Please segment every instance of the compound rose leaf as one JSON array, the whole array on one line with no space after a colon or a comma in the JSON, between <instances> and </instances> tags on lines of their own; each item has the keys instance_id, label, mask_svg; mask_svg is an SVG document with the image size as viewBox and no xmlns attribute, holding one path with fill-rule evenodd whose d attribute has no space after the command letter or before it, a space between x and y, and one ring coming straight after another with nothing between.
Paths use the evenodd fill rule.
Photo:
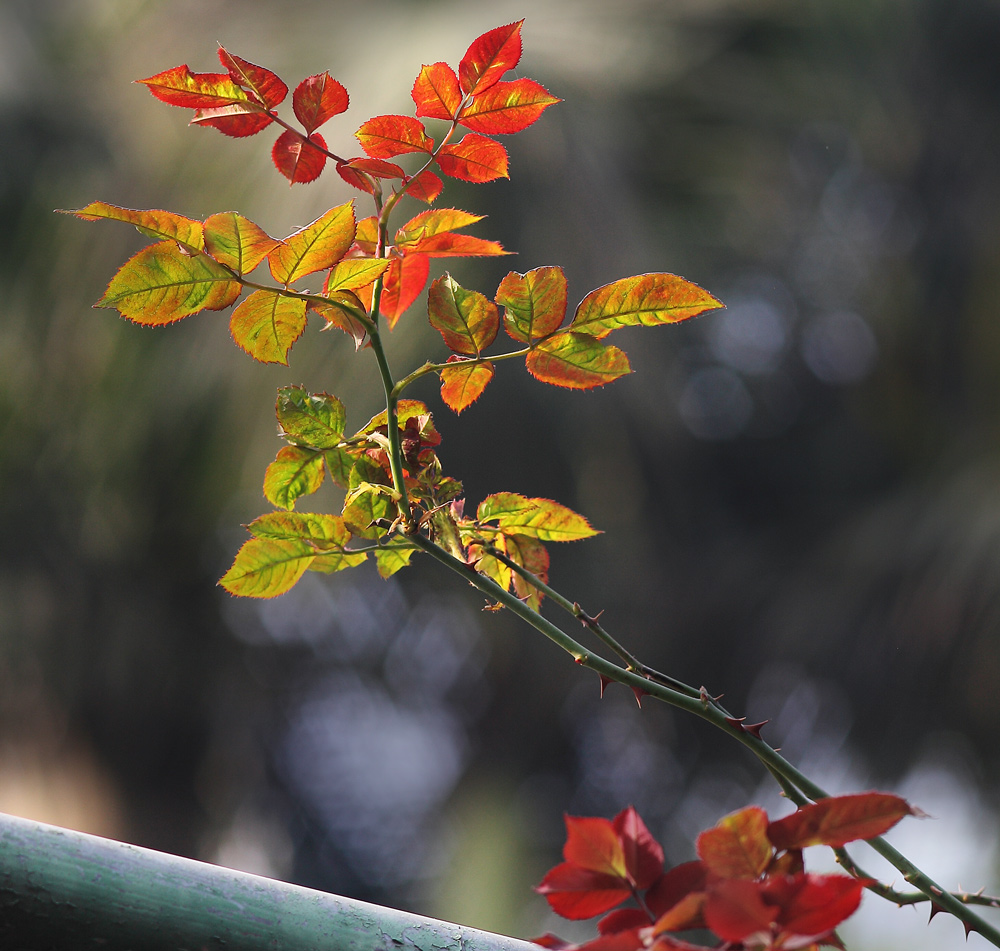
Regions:
<instances>
[{"instance_id":1,"label":"compound rose leaf","mask_svg":"<svg viewBox=\"0 0 1000 951\"><path fill-rule=\"evenodd\" d=\"M147 247L125 262L109 283L104 295L94 306L115 308L126 318L140 324L155 325L169 323L205 309L221 310L234 303L242 291L242 286L230 273L206 254L191 254L180 249L175 241L164 241Z\"/></svg>"},{"instance_id":2,"label":"compound rose leaf","mask_svg":"<svg viewBox=\"0 0 1000 951\"><path fill-rule=\"evenodd\" d=\"M311 273L333 267L342 258L353 242L355 233L355 222L352 202L348 202L330 210L310 224L289 236L267 256L273 279L287 285Z\"/></svg>"},{"instance_id":3,"label":"compound rose leaf","mask_svg":"<svg viewBox=\"0 0 1000 951\"><path fill-rule=\"evenodd\" d=\"M569 328L601 339L620 326L653 326L681 321L723 306L721 302L695 284L670 273L651 273L622 279L594 290L580 302Z\"/></svg>"},{"instance_id":4,"label":"compound rose leaf","mask_svg":"<svg viewBox=\"0 0 1000 951\"><path fill-rule=\"evenodd\" d=\"M292 444L311 449L320 450L334 448L342 441L346 416L343 404L339 399L326 393L310 394L304 387L292 385L279 389L276 404L276 415L282 436Z\"/></svg>"},{"instance_id":5,"label":"compound rose leaf","mask_svg":"<svg viewBox=\"0 0 1000 951\"><path fill-rule=\"evenodd\" d=\"M458 72L461 88L466 94L479 95L499 80L503 74L517 65L522 53L521 30L523 19L494 29L479 36L468 48L460 63Z\"/></svg>"},{"instance_id":6,"label":"compound rose leaf","mask_svg":"<svg viewBox=\"0 0 1000 951\"><path fill-rule=\"evenodd\" d=\"M331 118L346 111L349 105L349 96L344 86L330 76L327 71L304 79L300 82L293 93L293 110L308 135Z\"/></svg>"},{"instance_id":7,"label":"compound rose leaf","mask_svg":"<svg viewBox=\"0 0 1000 951\"><path fill-rule=\"evenodd\" d=\"M292 539L253 538L245 543L238 552L233 564L218 583L232 594L249 597L270 598L280 595L293 587L313 561L316 551L307 541Z\"/></svg>"},{"instance_id":8,"label":"compound rose leaf","mask_svg":"<svg viewBox=\"0 0 1000 951\"><path fill-rule=\"evenodd\" d=\"M290 130L282 133L275 142L272 148L272 159L275 166L292 184L313 182L321 174L327 159L325 139L318 133L311 133L307 139L298 133Z\"/></svg>"},{"instance_id":9,"label":"compound rose leaf","mask_svg":"<svg viewBox=\"0 0 1000 951\"><path fill-rule=\"evenodd\" d=\"M566 331L556 334L540 341L526 356L526 368L531 375L542 382L573 389L588 389L604 385L631 372L630 364L625 353L618 348L604 344L590 335Z\"/></svg>"},{"instance_id":10,"label":"compound rose leaf","mask_svg":"<svg viewBox=\"0 0 1000 951\"><path fill-rule=\"evenodd\" d=\"M370 157L386 159L397 155L415 152L432 153L434 142L427 134L421 122L414 117L393 115L387 115L373 118L363 123L355 135L364 150Z\"/></svg>"},{"instance_id":11,"label":"compound rose leaf","mask_svg":"<svg viewBox=\"0 0 1000 951\"><path fill-rule=\"evenodd\" d=\"M559 267L541 267L523 274L509 272L500 283L495 298L497 303L505 308L503 320L505 331L515 340L526 342L545 336L555 331L562 323L565 316L567 301L567 283L563 270Z\"/></svg>"},{"instance_id":12,"label":"compound rose leaf","mask_svg":"<svg viewBox=\"0 0 1000 951\"><path fill-rule=\"evenodd\" d=\"M256 290L235 309L230 320L230 329L234 343L259 362L287 365L287 352L305 330L307 322L305 301L268 290Z\"/></svg>"},{"instance_id":13,"label":"compound rose leaf","mask_svg":"<svg viewBox=\"0 0 1000 951\"><path fill-rule=\"evenodd\" d=\"M255 223L235 212L224 212L211 215L204 223L204 239L206 250L215 260L242 275L251 272L279 243Z\"/></svg>"},{"instance_id":14,"label":"compound rose leaf","mask_svg":"<svg viewBox=\"0 0 1000 951\"><path fill-rule=\"evenodd\" d=\"M509 82L498 82L476 97L463 108L458 119L459 123L472 131L489 135L517 133L535 122L547 107L561 101L546 90L540 84L529 79L520 79Z\"/></svg>"},{"instance_id":15,"label":"compound rose leaf","mask_svg":"<svg viewBox=\"0 0 1000 951\"><path fill-rule=\"evenodd\" d=\"M754 879L765 870L772 857L773 849L767 835L768 820L766 812L758 807L749 807L723 817L714 827L703 832L697 838L696 849L701 860L710 871L717 875L728 878Z\"/></svg>"},{"instance_id":16,"label":"compound rose leaf","mask_svg":"<svg viewBox=\"0 0 1000 951\"><path fill-rule=\"evenodd\" d=\"M813 845L827 845L835 848L855 840L872 838L884 834L906 815L922 815L900 797L893 794L870 792L828 798L803 807L785 818L771 822L767 829L767 836L774 847L781 850L798 849Z\"/></svg>"},{"instance_id":17,"label":"compound rose leaf","mask_svg":"<svg viewBox=\"0 0 1000 951\"><path fill-rule=\"evenodd\" d=\"M296 500L301 496L313 493L320 488L324 477L323 454L312 450L293 446L287 446L280 449L275 459L266 469L264 481L264 495L272 505L290 511L294 508Z\"/></svg>"},{"instance_id":18,"label":"compound rose leaf","mask_svg":"<svg viewBox=\"0 0 1000 951\"><path fill-rule=\"evenodd\" d=\"M460 413L478 399L494 376L494 365L489 362L466 361L454 356L448 360L449 365L440 371L441 387L441 396L446 405L456 413Z\"/></svg>"},{"instance_id":19,"label":"compound rose leaf","mask_svg":"<svg viewBox=\"0 0 1000 951\"><path fill-rule=\"evenodd\" d=\"M494 140L475 133L468 133L457 143L444 145L436 155L437 164L443 173L457 179L475 183L482 183L502 178L509 178L507 153L504 147Z\"/></svg>"},{"instance_id":20,"label":"compound rose leaf","mask_svg":"<svg viewBox=\"0 0 1000 951\"><path fill-rule=\"evenodd\" d=\"M171 212L157 209L149 210L137 210L124 208L100 201L94 201L83 208L76 210L65 210L59 209L60 213L72 214L83 220L92 221L104 219L122 221L133 225L141 233L149 237L173 240L196 253L204 248L203 227L202 222Z\"/></svg>"},{"instance_id":21,"label":"compound rose leaf","mask_svg":"<svg viewBox=\"0 0 1000 951\"><path fill-rule=\"evenodd\" d=\"M221 62L234 82L246 90L263 105L272 110L284 100L288 92L288 87L274 72L244 60L220 46L218 53Z\"/></svg>"},{"instance_id":22,"label":"compound rose leaf","mask_svg":"<svg viewBox=\"0 0 1000 951\"><path fill-rule=\"evenodd\" d=\"M135 81L147 86L152 95L161 101L171 105L195 109L210 108L248 101L249 97L226 73L192 73L185 64L164 71L148 78Z\"/></svg>"},{"instance_id":23,"label":"compound rose leaf","mask_svg":"<svg viewBox=\"0 0 1000 951\"><path fill-rule=\"evenodd\" d=\"M454 71L447 63L441 62L429 66L423 65L410 92L416 107L415 114L419 117L452 120L457 113L463 97L458 78Z\"/></svg>"},{"instance_id":24,"label":"compound rose leaf","mask_svg":"<svg viewBox=\"0 0 1000 951\"><path fill-rule=\"evenodd\" d=\"M442 336L446 345L455 353L471 356L477 356L494 341L499 327L499 318L497 306L480 293L463 288L446 272L431 284L428 293L428 314L430 323Z\"/></svg>"}]
</instances>

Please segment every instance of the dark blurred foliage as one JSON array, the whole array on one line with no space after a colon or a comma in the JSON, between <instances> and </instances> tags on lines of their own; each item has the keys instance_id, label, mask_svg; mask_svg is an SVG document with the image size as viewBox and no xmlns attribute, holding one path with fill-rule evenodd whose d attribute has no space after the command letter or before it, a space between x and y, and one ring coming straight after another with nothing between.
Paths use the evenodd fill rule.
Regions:
<instances>
[{"instance_id":1,"label":"dark blurred foliage","mask_svg":"<svg viewBox=\"0 0 1000 951\"><path fill-rule=\"evenodd\" d=\"M771 723L764 735L831 788L898 787L941 816L942 837L928 855L964 885L995 887L996 728L1000 722L1000 493L997 488L1000 252L1000 10L986 0L628 3L605 7L544 0L528 16L523 71L567 100L510 143L512 182L452 189L447 204L491 215L477 230L519 252L515 269L562 264L575 300L602 283L651 269L676 271L717 293L729 308L682 326L618 334L637 373L603 391L581 394L548 389L507 364L479 402L456 420L424 385L444 440L440 455L474 502L499 489L556 498L587 514L605 535L553 551L553 583L603 619L646 662L726 696L729 706ZM310 333L293 349L291 369L257 367L232 348L219 315L201 315L165 331L146 331L88 306L140 239L123 229L50 215L98 199L201 216L233 206L281 234L350 196L334 176L290 190L267 165L268 136L239 143L197 128L127 83L181 62L212 70L215 40L293 80L327 68L351 89L353 124L376 112L402 112L419 63L456 59L477 33L525 14L516 8L470 9L449 3L286 4L13 1L0 8L0 514L0 807L346 893L527 934L549 926L526 890L558 853L562 811L610 814L633 801L680 862L699 828L752 799L780 809L762 773L722 736L618 690L598 704L596 684L550 646L426 563L383 583L369 571L307 580L274 603L232 602L213 586L242 539L238 525L263 511L258 481L277 446L270 417L275 386L294 381L338 394L359 426L380 408L374 368L343 339ZM416 311L392 340L397 369L442 349ZM488 293L511 264L458 261L455 277ZM902 932L872 924L853 946L892 947ZM385 29L385 67L373 78L366 30Z\"/></svg>"}]
</instances>

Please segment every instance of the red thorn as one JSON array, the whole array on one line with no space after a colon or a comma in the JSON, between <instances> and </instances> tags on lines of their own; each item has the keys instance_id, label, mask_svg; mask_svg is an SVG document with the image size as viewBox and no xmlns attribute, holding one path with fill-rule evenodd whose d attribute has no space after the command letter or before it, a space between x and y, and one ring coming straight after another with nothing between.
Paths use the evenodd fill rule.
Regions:
<instances>
[{"instance_id":1,"label":"red thorn","mask_svg":"<svg viewBox=\"0 0 1000 951\"><path fill-rule=\"evenodd\" d=\"M963 922L965 930L966 939L967 941L971 932L975 930L972 924L967 922Z\"/></svg>"},{"instance_id":2,"label":"red thorn","mask_svg":"<svg viewBox=\"0 0 1000 951\"><path fill-rule=\"evenodd\" d=\"M606 677L603 675L599 675L600 681L600 696L603 700L604 693L606 686L612 682L610 678Z\"/></svg>"},{"instance_id":3,"label":"red thorn","mask_svg":"<svg viewBox=\"0 0 1000 951\"><path fill-rule=\"evenodd\" d=\"M932 901L930 907L930 912L928 920L928 923L930 923L936 915L945 911L943 907L936 903Z\"/></svg>"},{"instance_id":4,"label":"red thorn","mask_svg":"<svg viewBox=\"0 0 1000 951\"><path fill-rule=\"evenodd\" d=\"M744 730L752 735L757 739L761 739L760 730L764 726L770 721L768 719L757 723L744 725Z\"/></svg>"},{"instance_id":5,"label":"red thorn","mask_svg":"<svg viewBox=\"0 0 1000 951\"><path fill-rule=\"evenodd\" d=\"M736 717L725 717L725 722L735 729L742 731L746 731L742 723L747 717L734 718Z\"/></svg>"},{"instance_id":6,"label":"red thorn","mask_svg":"<svg viewBox=\"0 0 1000 951\"><path fill-rule=\"evenodd\" d=\"M632 687L632 689L639 707L641 710L641 699L643 695L648 695L648 691L646 691L641 688L636 687Z\"/></svg>"}]
</instances>

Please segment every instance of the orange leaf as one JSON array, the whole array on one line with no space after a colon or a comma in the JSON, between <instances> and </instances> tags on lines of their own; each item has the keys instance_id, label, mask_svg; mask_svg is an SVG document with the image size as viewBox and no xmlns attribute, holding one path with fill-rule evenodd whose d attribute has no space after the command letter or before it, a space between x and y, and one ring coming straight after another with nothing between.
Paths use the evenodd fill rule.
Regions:
<instances>
[{"instance_id":1,"label":"orange leaf","mask_svg":"<svg viewBox=\"0 0 1000 951\"><path fill-rule=\"evenodd\" d=\"M429 169L425 169L406 183L406 190L409 195L428 204L432 203L440 194L443 189L443 181Z\"/></svg>"},{"instance_id":2,"label":"orange leaf","mask_svg":"<svg viewBox=\"0 0 1000 951\"><path fill-rule=\"evenodd\" d=\"M482 220L484 216L476 215L457 209L442 208L425 211L415 216L397 230L394 237L395 245L400 248L418 249L419 242L434 235L463 228Z\"/></svg>"},{"instance_id":3,"label":"orange leaf","mask_svg":"<svg viewBox=\"0 0 1000 951\"><path fill-rule=\"evenodd\" d=\"M247 353L260 362L287 365L287 352L304 331L307 323L306 301L296 298L292 298L267 290L256 290L235 309L230 319L230 329L234 342Z\"/></svg>"},{"instance_id":4,"label":"orange leaf","mask_svg":"<svg viewBox=\"0 0 1000 951\"><path fill-rule=\"evenodd\" d=\"M402 315L413 303L425 287L429 273L429 259L427 255L419 253L409 253L401 257L392 257L384 281L378 311L386 318L391 329Z\"/></svg>"},{"instance_id":5,"label":"orange leaf","mask_svg":"<svg viewBox=\"0 0 1000 951\"><path fill-rule=\"evenodd\" d=\"M478 398L495 375L493 363L463 360L454 355L448 359L449 365L440 371L441 385L441 396L444 403L456 413L460 413Z\"/></svg>"},{"instance_id":6,"label":"orange leaf","mask_svg":"<svg viewBox=\"0 0 1000 951\"><path fill-rule=\"evenodd\" d=\"M431 257L465 257L500 256L512 253L504 250L499 242L476 237L445 232L422 239L409 247L410 252L416 251Z\"/></svg>"},{"instance_id":7,"label":"orange leaf","mask_svg":"<svg viewBox=\"0 0 1000 951\"><path fill-rule=\"evenodd\" d=\"M626 353L615 347L606 345L588 335L568 332L562 332L543 340L526 355L526 368L531 375L542 382L569 388L588 389L604 385L632 371Z\"/></svg>"},{"instance_id":8,"label":"orange leaf","mask_svg":"<svg viewBox=\"0 0 1000 951\"><path fill-rule=\"evenodd\" d=\"M503 321L505 329L513 339L525 342L548 335L557 329L564 319L567 301L567 281L560 267L541 267L523 274L509 272L500 283L495 298L496 302L505 308Z\"/></svg>"},{"instance_id":9,"label":"orange leaf","mask_svg":"<svg viewBox=\"0 0 1000 951\"><path fill-rule=\"evenodd\" d=\"M355 234L355 222L352 202L348 202L330 210L310 224L289 236L269 253L267 260L274 279L287 285L311 273L331 267L341 259L353 242Z\"/></svg>"},{"instance_id":10,"label":"orange leaf","mask_svg":"<svg viewBox=\"0 0 1000 951\"><path fill-rule=\"evenodd\" d=\"M311 133L331 118L347 110L349 103L349 96L344 86L325 72L306 78L300 82L293 93L293 111L307 132Z\"/></svg>"},{"instance_id":11,"label":"orange leaf","mask_svg":"<svg viewBox=\"0 0 1000 951\"><path fill-rule=\"evenodd\" d=\"M263 107L252 101L247 101L209 108L203 108L196 110L189 124L209 126L229 136L239 138L254 135L272 123L272 118L263 111Z\"/></svg>"},{"instance_id":12,"label":"orange leaf","mask_svg":"<svg viewBox=\"0 0 1000 951\"><path fill-rule=\"evenodd\" d=\"M518 132L535 122L547 107L561 101L546 90L539 84L529 79L521 79L510 82L498 82L466 105L462 110L458 119L459 123L474 132L492 134L510 134Z\"/></svg>"},{"instance_id":13,"label":"orange leaf","mask_svg":"<svg viewBox=\"0 0 1000 951\"><path fill-rule=\"evenodd\" d=\"M206 249L215 260L242 275L253 270L279 242L268 235L258 225L235 212L216 213L206 219L204 225L204 234Z\"/></svg>"},{"instance_id":14,"label":"orange leaf","mask_svg":"<svg viewBox=\"0 0 1000 951\"><path fill-rule=\"evenodd\" d=\"M484 136L469 132L460 142L443 146L437 154L436 160L442 172L457 179L477 183L487 182L500 178L508 178L508 157L505 148L497 142Z\"/></svg>"},{"instance_id":15,"label":"orange leaf","mask_svg":"<svg viewBox=\"0 0 1000 951\"><path fill-rule=\"evenodd\" d=\"M294 131L285 131L276 140L272 149L272 159L276 168L292 183L307 183L315 180L321 173L327 160L325 140L319 133L313 133L306 139Z\"/></svg>"},{"instance_id":16,"label":"orange leaf","mask_svg":"<svg viewBox=\"0 0 1000 951\"><path fill-rule=\"evenodd\" d=\"M248 101L248 94L236 84L227 73L192 73L185 64L164 71L148 78L136 81L147 86L152 95L161 101L171 105L197 109L217 107L223 105Z\"/></svg>"},{"instance_id":17,"label":"orange leaf","mask_svg":"<svg viewBox=\"0 0 1000 951\"><path fill-rule=\"evenodd\" d=\"M167 211L159 210L136 210L123 208L100 201L95 201L78 210L62 212L74 215L83 220L92 221L104 219L121 221L134 225L141 233L154 238L174 240L193 251L200 251L204 246L202 222Z\"/></svg>"},{"instance_id":18,"label":"orange leaf","mask_svg":"<svg viewBox=\"0 0 1000 951\"><path fill-rule=\"evenodd\" d=\"M372 158L390 158L397 155L414 152L432 152L434 143L427 135L422 124L417 119L407 116L386 115L373 118L365 122L355 134L365 152Z\"/></svg>"},{"instance_id":19,"label":"orange leaf","mask_svg":"<svg viewBox=\"0 0 1000 951\"><path fill-rule=\"evenodd\" d=\"M307 310L317 313L326 320L326 326L322 330L328 330L335 327L347 333L354 339L356 350L361 348L365 341L367 334L367 329L349 308L341 304L348 303L360 310L365 311L364 306L358 297L350 291L342 290L334 292L333 300L323 302L309 301Z\"/></svg>"},{"instance_id":20,"label":"orange leaf","mask_svg":"<svg viewBox=\"0 0 1000 951\"><path fill-rule=\"evenodd\" d=\"M838 847L855 840L872 838L883 834L905 816L919 814L901 797L885 793L872 792L827 798L801 808L787 817L770 823L767 829L767 835L773 845L780 850L797 849L812 845L824 845Z\"/></svg>"},{"instance_id":21,"label":"orange leaf","mask_svg":"<svg viewBox=\"0 0 1000 951\"><path fill-rule=\"evenodd\" d=\"M547 583L550 560L548 551L539 540L525 535L515 534L513 535L500 535L499 540L503 542L503 549L509 558L538 577L540 581ZM514 593L536 611L540 608L543 593L518 574L512 573ZM628 848L626 844L626 861L628 865Z\"/></svg>"},{"instance_id":22,"label":"orange leaf","mask_svg":"<svg viewBox=\"0 0 1000 951\"><path fill-rule=\"evenodd\" d=\"M455 115L463 99L458 78L453 69L446 63L440 62L429 66L424 64L413 85L411 95L416 106L415 116L451 120Z\"/></svg>"},{"instance_id":23,"label":"orange leaf","mask_svg":"<svg viewBox=\"0 0 1000 951\"><path fill-rule=\"evenodd\" d=\"M428 293L428 314L430 323L442 336L447 346L457 354L476 356L495 339L499 325L497 306L480 293L463 288L447 273L432 283Z\"/></svg>"},{"instance_id":24,"label":"orange leaf","mask_svg":"<svg viewBox=\"0 0 1000 951\"><path fill-rule=\"evenodd\" d=\"M767 813L759 807L749 807L724 817L712 828L701 833L698 837L696 846L699 857L711 872L724 878L755 879L765 870L772 856L772 846L767 836Z\"/></svg>"},{"instance_id":25,"label":"orange leaf","mask_svg":"<svg viewBox=\"0 0 1000 951\"><path fill-rule=\"evenodd\" d=\"M220 45L218 53L221 62L234 82L250 92L253 97L268 109L273 109L287 97L288 86L272 71L248 62L229 52Z\"/></svg>"},{"instance_id":26,"label":"orange leaf","mask_svg":"<svg viewBox=\"0 0 1000 951\"><path fill-rule=\"evenodd\" d=\"M493 29L481 35L471 44L460 62L458 73L462 91L477 96L498 81L503 74L517 65L522 51L521 30L523 19L514 23Z\"/></svg>"},{"instance_id":27,"label":"orange leaf","mask_svg":"<svg viewBox=\"0 0 1000 951\"><path fill-rule=\"evenodd\" d=\"M681 321L722 306L721 302L695 284L675 275L666 273L652 273L625 278L594 290L580 302L569 328L601 339L619 327L640 325L651 326Z\"/></svg>"}]
</instances>

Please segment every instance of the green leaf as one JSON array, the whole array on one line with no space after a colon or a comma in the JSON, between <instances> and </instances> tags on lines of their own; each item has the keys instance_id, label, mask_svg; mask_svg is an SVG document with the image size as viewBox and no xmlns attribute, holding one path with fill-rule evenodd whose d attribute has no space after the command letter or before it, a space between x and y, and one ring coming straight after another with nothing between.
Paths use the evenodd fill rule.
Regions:
<instances>
[{"instance_id":1,"label":"green leaf","mask_svg":"<svg viewBox=\"0 0 1000 951\"><path fill-rule=\"evenodd\" d=\"M348 551L340 552L320 553L309 566L309 570L327 573L332 573L359 565L367 560L367 554L363 552L352 552Z\"/></svg>"},{"instance_id":2,"label":"green leaf","mask_svg":"<svg viewBox=\"0 0 1000 951\"><path fill-rule=\"evenodd\" d=\"M665 273L652 273L623 279L594 290L580 302L569 328L601 339L617 328L628 326L653 326L681 321L724 305L697 285L673 274Z\"/></svg>"},{"instance_id":3,"label":"green leaf","mask_svg":"<svg viewBox=\"0 0 1000 951\"><path fill-rule=\"evenodd\" d=\"M215 260L242 275L251 272L280 242L270 236L255 223L235 212L224 212L212 215L204 222L204 241L206 249Z\"/></svg>"},{"instance_id":4,"label":"green leaf","mask_svg":"<svg viewBox=\"0 0 1000 951\"><path fill-rule=\"evenodd\" d=\"M126 318L140 324L157 325L169 323L205 309L221 310L235 303L243 287L230 273L205 254L192 254L181 250L174 240L157 243L143 249L127 261L112 278L103 297L94 306L115 308Z\"/></svg>"},{"instance_id":5,"label":"green leaf","mask_svg":"<svg viewBox=\"0 0 1000 951\"><path fill-rule=\"evenodd\" d=\"M529 498L516 493L504 492L486 497L477 509L477 518L480 522L495 521L504 535L521 535L552 542L577 540L599 534L590 525L587 519L559 503L543 498Z\"/></svg>"},{"instance_id":6,"label":"green leaf","mask_svg":"<svg viewBox=\"0 0 1000 951\"><path fill-rule=\"evenodd\" d=\"M417 550L416 548L389 547L380 549L375 552L375 558L380 576L386 580L402 568L406 567Z\"/></svg>"},{"instance_id":7,"label":"green leaf","mask_svg":"<svg viewBox=\"0 0 1000 951\"><path fill-rule=\"evenodd\" d=\"M280 511L267 513L259 517L245 527L256 537L278 540L306 540L318 549L333 548L342 548L350 541L351 533L340 516L322 513L301 513Z\"/></svg>"},{"instance_id":8,"label":"green leaf","mask_svg":"<svg viewBox=\"0 0 1000 951\"><path fill-rule=\"evenodd\" d=\"M523 274L509 272L499 285L495 299L497 303L505 308L503 320L506 332L515 340L526 342L545 336L555 331L564 321L567 303L567 283L563 270L558 267L541 267Z\"/></svg>"},{"instance_id":9,"label":"green leaf","mask_svg":"<svg viewBox=\"0 0 1000 951\"><path fill-rule=\"evenodd\" d=\"M425 437L426 444L433 445L440 443L440 438L433 425L430 412L427 407L422 401L409 399L400 399L397 405L397 419L401 429L409 419L427 416L421 427L421 435ZM367 424L357 435L367 435L375 432L388 424L387 411L383 411L370 420Z\"/></svg>"},{"instance_id":10,"label":"green leaf","mask_svg":"<svg viewBox=\"0 0 1000 951\"><path fill-rule=\"evenodd\" d=\"M318 450L332 449L342 441L346 416L343 404L335 397L325 393L311 394L302 386L287 386L279 389L276 405L276 415L284 437L295 445Z\"/></svg>"},{"instance_id":11,"label":"green leaf","mask_svg":"<svg viewBox=\"0 0 1000 951\"><path fill-rule=\"evenodd\" d=\"M334 448L325 451L324 458L332 481L340 488L347 489L349 485L350 475L356 461L355 457L343 448Z\"/></svg>"},{"instance_id":12,"label":"green leaf","mask_svg":"<svg viewBox=\"0 0 1000 951\"><path fill-rule=\"evenodd\" d=\"M588 389L604 385L632 371L626 353L615 347L604 344L587 334L566 331L544 339L526 355L526 368L531 375L543 382L568 388Z\"/></svg>"},{"instance_id":13,"label":"green leaf","mask_svg":"<svg viewBox=\"0 0 1000 951\"><path fill-rule=\"evenodd\" d=\"M324 479L323 457L321 453L289 445L279 450L276 459L266 469L264 481L264 494L268 501L277 507L292 511L297 498L318 491Z\"/></svg>"},{"instance_id":14,"label":"green leaf","mask_svg":"<svg viewBox=\"0 0 1000 951\"><path fill-rule=\"evenodd\" d=\"M255 290L231 314L230 329L234 342L247 353L260 362L287 365L287 354L291 347L304 331L307 324L306 301L269 290Z\"/></svg>"},{"instance_id":15,"label":"green leaf","mask_svg":"<svg viewBox=\"0 0 1000 951\"><path fill-rule=\"evenodd\" d=\"M270 598L281 594L292 588L315 558L315 551L307 541L293 539L275 540L268 538L253 538L245 543L237 554L233 564L218 583L232 594L250 597Z\"/></svg>"},{"instance_id":16,"label":"green leaf","mask_svg":"<svg viewBox=\"0 0 1000 951\"><path fill-rule=\"evenodd\" d=\"M389 266L391 262L386 258L348 258L338 262L333 268L327 278L324 290L325 295L340 289L355 290L371 285Z\"/></svg>"},{"instance_id":17,"label":"green leaf","mask_svg":"<svg viewBox=\"0 0 1000 951\"><path fill-rule=\"evenodd\" d=\"M355 221L352 201L329 210L309 225L289 236L269 253L268 261L271 272L275 280L287 285L311 273L333 267L342 258L353 242L355 234Z\"/></svg>"},{"instance_id":18,"label":"green leaf","mask_svg":"<svg viewBox=\"0 0 1000 951\"><path fill-rule=\"evenodd\" d=\"M376 520L395 517L397 508L391 497L386 494L387 486L363 482L352 490L347 497L342 514L345 522L352 533L372 540L387 533L373 524Z\"/></svg>"},{"instance_id":19,"label":"green leaf","mask_svg":"<svg viewBox=\"0 0 1000 951\"><path fill-rule=\"evenodd\" d=\"M173 240L196 252L204 247L202 222L163 210L136 210L124 208L100 201L94 201L83 208L71 211L60 210L61 213L72 214L83 220L92 221L103 219L116 220L132 224L143 234L150 237Z\"/></svg>"},{"instance_id":20,"label":"green leaf","mask_svg":"<svg viewBox=\"0 0 1000 951\"><path fill-rule=\"evenodd\" d=\"M498 311L496 305L479 292L463 289L447 272L431 284L428 293L428 314L431 325L439 332L450 349L459 354L476 356L495 339L499 325Z\"/></svg>"}]
</instances>

